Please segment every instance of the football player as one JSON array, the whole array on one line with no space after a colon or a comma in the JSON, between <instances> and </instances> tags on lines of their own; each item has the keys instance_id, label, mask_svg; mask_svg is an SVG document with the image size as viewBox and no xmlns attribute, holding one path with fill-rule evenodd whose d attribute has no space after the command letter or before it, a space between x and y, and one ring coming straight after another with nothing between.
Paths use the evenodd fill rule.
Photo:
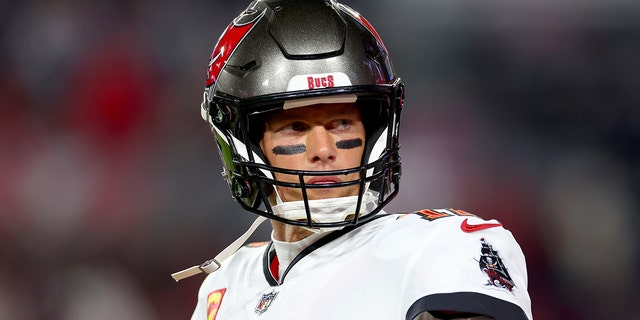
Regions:
<instances>
[{"instance_id":1,"label":"football player","mask_svg":"<svg viewBox=\"0 0 640 320\"><path fill-rule=\"evenodd\" d=\"M398 192L401 172L399 126L405 91L393 68L387 49L372 25L355 10L332 0L257 0L230 23L219 39L209 60L201 114L210 125L222 159L224 176L236 201L246 210L258 215L258 219L244 235L213 259L173 275L176 281L201 272L208 273L200 289L192 319L484 319L517 320L532 319L524 256L514 237L495 220L486 221L462 210L442 209L390 214L382 210ZM248 237L263 220L270 220L273 230L270 242L242 246Z\"/></svg>"}]
</instances>

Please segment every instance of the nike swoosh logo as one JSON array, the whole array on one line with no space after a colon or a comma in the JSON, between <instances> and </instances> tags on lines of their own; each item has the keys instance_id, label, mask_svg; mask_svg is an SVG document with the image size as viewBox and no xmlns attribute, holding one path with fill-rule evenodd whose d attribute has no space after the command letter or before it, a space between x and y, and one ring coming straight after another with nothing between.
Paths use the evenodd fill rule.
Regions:
<instances>
[{"instance_id":1,"label":"nike swoosh logo","mask_svg":"<svg viewBox=\"0 0 640 320\"><path fill-rule=\"evenodd\" d=\"M466 219L462 222L461 227L461 231L469 233L474 232L491 228L502 226L502 224L500 223L489 223L473 224L473 225L468 223L468 219Z\"/></svg>"}]
</instances>

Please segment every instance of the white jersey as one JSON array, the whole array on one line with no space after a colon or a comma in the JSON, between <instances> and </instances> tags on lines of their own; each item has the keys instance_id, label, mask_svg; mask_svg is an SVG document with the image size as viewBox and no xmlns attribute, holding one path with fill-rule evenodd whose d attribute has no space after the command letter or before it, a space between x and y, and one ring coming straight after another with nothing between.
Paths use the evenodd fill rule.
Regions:
<instances>
[{"instance_id":1,"label":"white jersey","mask_svg":"<svg viewBox=\"0 0 640 320\"><path fill-rule=\"evenodd\" d=\"M462 313L486 315L499 320L532 320L530 300L527 290L527 275L524 255L511 233L494 220L486 221L460 210L439 209L435 210L422 210L413 214L383 214L365 224L332 232L314 243L300 253L279 278L273 276L274 252L271 242L258 245L245 246L224 262L219 270L207 276L200 289L196 308L191 320L288 319L413 319L421 313L431 311L454 311Z\"/></svg>"}]
</instances>

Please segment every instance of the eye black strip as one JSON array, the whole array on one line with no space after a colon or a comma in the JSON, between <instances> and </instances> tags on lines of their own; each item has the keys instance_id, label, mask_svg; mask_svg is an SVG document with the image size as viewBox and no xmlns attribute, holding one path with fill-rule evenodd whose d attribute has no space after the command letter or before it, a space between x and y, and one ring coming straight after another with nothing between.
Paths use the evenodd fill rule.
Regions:
<instances>
[{"instance_id":1,"label":"eye black strip","mask_svg":"<svg viewBox=\"0 0 640 320\"><path fill-rule=\"evenodd\" d=\"M363 142L360 138L356 138L356 139L345 140L337 141L336 144L337 148L342 149L349 149L356 148L362 146Z\"/></svg>"},{"instance_id":2,"label":"eye black strip","mask_svg":"<svg viewBox=\"0 0 640 320\"><path fill-rule=\"evenodd\" d=\"M298 154L302 153L306 151L306 146L303 144L299 144L297 145L277 146L272 149L272 152L277 155L289 155Z\"/></svg>"}]
</instances>

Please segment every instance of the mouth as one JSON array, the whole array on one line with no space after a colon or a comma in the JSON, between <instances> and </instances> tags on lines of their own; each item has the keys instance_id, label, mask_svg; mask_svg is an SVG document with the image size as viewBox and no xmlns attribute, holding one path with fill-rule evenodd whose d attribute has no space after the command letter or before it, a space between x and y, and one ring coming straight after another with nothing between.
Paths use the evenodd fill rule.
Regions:
<instances>
[{"instance_id":1,"label":"mouth","mask_svg":"<svg viewBox=\"0 0 640 320\"><path fill-rule=\"evenodd\" d=\"M342 182L340 181L342 180L337 177L329 176L325 176L327 177L315 177L310 179L305 183L308 184L332 184Z\"/></svg>"}]
</instances>

